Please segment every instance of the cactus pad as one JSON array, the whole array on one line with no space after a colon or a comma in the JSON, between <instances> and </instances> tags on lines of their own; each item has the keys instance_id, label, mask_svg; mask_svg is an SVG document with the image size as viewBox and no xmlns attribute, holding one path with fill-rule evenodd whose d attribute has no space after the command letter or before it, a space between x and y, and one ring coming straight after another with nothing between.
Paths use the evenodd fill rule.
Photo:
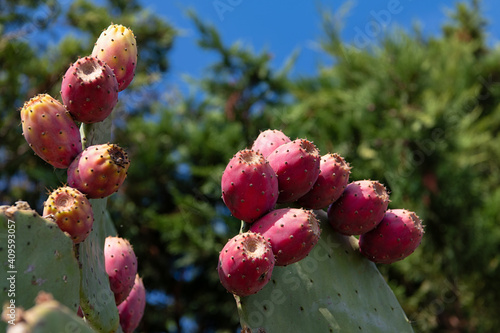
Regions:
<instances>
[{"instance_id":1,"label":"cactus pad","mask_svg":"<svg viewBox=\"0 0 500 333\"><path fill-rule=\"evenodd\" d=\"M81 276L80 305L87 321L93 327L100 332L111 332L120 331L118 311L115 302L113 293L110 289L109 280L104 267L104 256L103 251L105 238L111 233L116 233L113 226L106 209L107 198L102 199L90 199L94 213L94 226L92 231L85 241L79 245L79 260L81 267ZM110 127L110 118L95 124L82 124L81 131L87 145L93 145L110 140L110 131L105 129Z\"/></svg>"},{"instance_id":2,"label":"cactus pad","mask_svg":"<svg viewBox=\"0 0 500 333\"><path fill-rule=\"evenodd\" d=\"M285 267L275 267L271 280L259 293L246 297L236 298L242 331L246 333L257 332L261 333L294 332L413 332L412 328L396 298L375 265L360 255L356 239L351 236L344 236L334 232L328 224L326 212L317 210L317 215L321 220L323 227L322 235L317 245L306 258L299 262Z\"/></svg>"},{"instance_id":3,"label":"cactus pad","mask_svg":"<svg viewBox=\"0 0 500 333\"><path fill-rule=\"evenodd\" d=\"M35 303L35 298L40 291L49 292L64 305L76 312L79 302L79 294L80 274L77 260L73 250L73 243L69 236L59 229L56 223L43 218L30 208L26 202L17 202L15 206L0 206L0 256L1 260L0 285L3 291L0 295L0 302L2 306L14 298L16 308L30 309ZM9 297L10 282L7 278L11 276L15 276L15 296ZM15 244L15 260L9 262L9 248L11 244ZM5 331L5 324L3 321L0 325L0 331ZM15 243L8 239L14 239L11 235L15 236Z\"/></svg>"}]
</instances>

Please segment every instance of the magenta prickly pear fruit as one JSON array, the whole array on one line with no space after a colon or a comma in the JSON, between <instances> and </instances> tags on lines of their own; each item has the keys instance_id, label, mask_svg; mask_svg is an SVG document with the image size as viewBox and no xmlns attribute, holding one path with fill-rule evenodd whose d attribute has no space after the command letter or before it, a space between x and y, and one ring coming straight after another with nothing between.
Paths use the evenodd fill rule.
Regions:
<instances>
[{"instance_id":1,"label":"magenta prickly pear fruit","mask_svg":"<svg viewBox=\"0 0 500 333\"><path fill-rule=\"evenodd\" d=\"M118 305L118 309L120 322L120 325L124 333L132 333L138 326L143 316L146 303L146 293L144 285L142 280L137 273L134 285L127 298L123 302Z\"/></svg>"},{"instance_id":2,"label":"magenta prickly pear fruit","mask_svg":"<svg viewBox=\"0 0 500 333\"><path fill-rule=\"evenodd\" d=\"M108 236L105 240L104 248L105 270L109 277L110 288L114 294L116 304L118 305L124 301L128 296L134 285L135 279L137 272L137 259L132 247L128 240L118 237Z\"/></svg>"},{"instance_id":3,"label":"magenta prickly pear fruit","mask_svg":"<svg viewBox=\"0 0 500 333\"><path fill-rule=\"evenodd\" d=\"M245 149L238 152L229 162L222 176L221 184L223 200L231 212L234 217L250 223L274 208L279 195L278 186L278 180L276 174L265 158L260 154L252 150Z\"/></svg>"},{"instance_id":4,"label":"magenta prickly pear fruit","mask_svg":"<svg viewBox=\"0 0 500 333\"><path fill-rule=\"evenodd\" d=\"M306 257L318 242L321 232L318 220L312 210L307 210L295 208L282 208L270 212L252 224L249 231L258 233L271 243L273 253L275 254L275 266L285 266L297 262Z\"/></svg>"},{"instance_id":5,"label":"magenta prickly pear fruit","mask_svg":"<svg viewBox=\"0 0 500 333\"><path fill-rule=\"evenodd\" d=\"M261 235L251 232L246 232L237 235L228 241L220 253L219 257L218 270L219 277L222 284L228 291L239 296L246 296L257 293L268 283L271 277L275 262L274 255L272 251L271 246Z\"/></svg>"},{"instance_id":6,"label":"magenta prickly pear fruit","mask_svg":"<svg viewBox=\"0 0 500 333\"><path fill-rule=\"evenodd\" d=\"M311 190L298 200L298 204L305 208L312 209L322 209L327 207L337 200L342 194L349 182L350 167L340 155L336 153L332 154L330 153L322 156L320 164L320 173L316 182Z\"/></svg>"},{"instance_id":7,"label":"magenta prickly pear fruit","mask_svg":"<svg viewBox=\"0 0 500 333\"><path fill-rule=\"evenodd\" d=\"M92 56L97 58L103 61L113 70L117 80L118 81L119 91L124 90L130 83L134 77L138 54L136 40L132 30L120 25L112 24L107 29L102 32L97 41L92 52Z\"/></svg>"},{"instance_id":8,"label":"magenta prickly pear fruit","mask_svg":"<svg viewBox=\"0 0 500 333\"><path fill-rule=\"evenodd\" d=\"M387 209L389 201L389 196L384 186L377 181L367 180L362 180L353 182L347 185L341 197L329 207L328 212L329 221L334 230L345 235L360 235L374 229L381 221Z\"/></svg>"},{"instance_id":9,"label":"magenta prickly pear fruit","mask_svg":"<svg viewBox=\"0 0 500 333\"><path fill-rule=\"evenodd\" d=\"M93 225L94 219L92 207L86 196L76 189L66 186L59 188L52 192L44 203L43 214L44 217L52 216L54 220L62 231L68 233L75 244L84 241L89 234Z\"/></svg>"},{"instance_id":10,"label":"magenta prickly pear fruit","mask_svg":"<svg viewBox=\"0 0 500 333\"><path fill-rule=\"evenodd\" d=\"M68 185L77 189L84 193L90 198L103 198L108 196L117 191L125 180L130 163L127 155L125 151L116 144L104 144L87 147L83 152L78 155L68 168L67 172L67 176Z\"/></svg>"},{"instance_id":11,"label":"magenta prickly pear fruit","mask_svg":"<svg viewBox=\"0 0 500 333\"><path fill-rule=\"evenodd\" d=\"M286 143L291 142L291 139L287 136L280 130L272 130L271 129L261 132L252 145L251 149L260 153L266 158L277 148L282 145Z\"/></svg>"},{"instance_id":12,"label":"magenta prickly pear fruit","mask_svg":"<svg viewBox=\"0 0 500 333\"><path fill-rule=\"evenodd\" d=\"M305 139L297 139L280 146L267 157L269 163L276 173L278 177L279 191L278 203L286 203L295 201L310 191L319 176L320 170L320 157L319 152L313 143Z\"/></svg>"},{"instance_id":13,"label":"magenta prickly pear fruit","mask_svg":"<svg viewBox=\"0 0 500 333\"><path fill-rule=\"evenodd\" d=\"M62 104L48 94L40 94L25 103L20 113L22 122L23 135L30 146L36 154L48 163L57 168L67 168L73 160L82 150L81 136L79 130L71 116Z\"/></svg>"},{"instance_id":14,"label":"magenta prickly pear fruit","mask_svg":"<svg viewBox=\"0 0 500 333\"><path fill-rule=\"evenodd\" d=\"M93 123L102 121L107 118L115 106L118 100L118 83L112 69L105 62L93 57L85 57L79 59L69 67L63 78L61 88L61 94L62 100L68 110L76 121L87 123Z\"/></svg>"},{"instance_id":15,"label":"magenta prickly pear fruit","mask_svg":"<svg viewBox=\"0 0 500 333\"><path fill-rule=\"evenodd\" d=\"M383 219L377 227L371 231L360 236L359 242L360 252L370 260L376 263L380 263L389 264L404 259L414 252L420 244L424 233L423 226L418 216L413 212L402 209L389 209L385 214Z\"/></svg>"}]
</instances>

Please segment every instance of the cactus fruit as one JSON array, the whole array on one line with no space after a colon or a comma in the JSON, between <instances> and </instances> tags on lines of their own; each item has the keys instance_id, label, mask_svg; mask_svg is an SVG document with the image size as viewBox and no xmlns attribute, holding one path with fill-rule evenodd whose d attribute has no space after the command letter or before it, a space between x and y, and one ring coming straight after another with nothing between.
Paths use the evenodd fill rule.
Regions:
<instances>
[{"instance_id":1,"label":"cactus fruit","mask_svg":"<svg viewBox=\"0 0 500 333\"><path fill-rule=\"evenodd\" d=\"M113 69L115 75L118 82L119 90L120 91L124 90L131 82L135 74L135 70L137 62L137 53L138 55L136 40L132 30L120 25L112 24L105 30L101 34L96 42L92 52L92 56L104 61L109 67Z\"/></svg>"},{"instance_id":2,"label":"cactus fruit","mask_svg":"<svg viewBox=\"0 0 500 333\"><path fill-rule=\"evenodd\" d=\"M316 182L311 190L298 200L298 204L305 208L312 209L322 209L327 207L337 200L342 194L349 181L350 168L342 156L336 153L329 153L321 157L320 168L320 173Z\"/></svg>"},{"instance_id":3,"label":"cactus fruit","mask_svg":"<svg viewBox=\"0 0 500 333\"><path fill-rule=\"evenodd\" d=\"M253 143L251 149L260 153L266 158L277 148L282 145L286 143L291 142L291 139L287 136L280 130L273 130L269 129L260 133Z\"/></svg>"},{"instance_id":4,"label":"cactus fruit","mask_svg":"<svg viewBox=\"0 0 500 333\"><path fill-rule=\"evenodd\" d=\"M329 207L328 212L329 221L334 230L345 235L360 235L374 229L381 221L387 209L389 201L389 196L384 186L377 181L368 180L354 181L347 185L341 197Z\"/></svg>"},{"instance_id":5,"label":"cactus fruit","mask_svg":"<svg viewBox=\"0 0 500 333\"><path fill-rule=\"evenodd\" d=\"M128 296L122 303L118 305L118 309L120 321L120 325L124 333L132 333L136 329L140 322L143 316L146 303L146 294L144 285L142 280L137 273L135 280L134 285Z\"/></svg>"},{"instance_id":6,"label":"cactus fruit","mask_svg":"<svg viewBox=\"0 0 500 333\"><path fill-rule=\"evenodd\" d=\"M251 225L250 231L258 233L271 243L273 253L275 254L275 266L285 266L299 261L307 256L317 243L320 237L321 231L318 221L313 211L294 208L283 208L272 211L259 219Z\"/></svg>"},{"instance_id":7,"label":"cactus fruit","mask_svg":"<svg viewBox=\"0 0 500 333\"><path fill-rule=\"evenodd\" d=\"M93 57L85 57L79 59L70 66L63 77L61 88L61 94L62 100L68 110L76 121L83 122L88 124L102 121L110 115L118 100L118 83L112 69L105 62Z\"/></svg>"},{"instance_id":8,"label":"cactus fruit","mask_svg":"<svg viewBox=\"0 0 500 333\"><path fill-rule=\"evenodd\" d=\"M278 203L287 203L295 201L310 191L319 176L320 168L320 157L319 152L313 143L305 139L297 139L280 146L267 157L269 163L276 173L278 177L279 191Z\"/></svg>"},{"instance_id":9,"label":"cactus fruit","mask_svg":"<svg viewBox=\"0 0 500 333\"><path fill-rule=\"evenodd\" d=\"M61 103L47 94L39 94L26 102L20 112L22 123L23 134L26 140L35 153L44 160L56 168L67 168L73 160L82 150L81 136L77 126L69 113Z\"/></svg>"},{"instance_id":10,"label":"cactus fruit","mask_svg":"<svg viewBox=\"0 0 500 333\"><path fill-rule=\"evenodd\" d=\"M403 209L389 209L385 214L383 219L377 227L371 231L360 236L359 243L360 252L371 261L378 263L389 264L403 259L412 254L419 245L422 239L424 231L423 226L418 216L413 212Z\"/></svg>"},{"instance_id":11,"label":"cactus fruit","mask_svg":"<svg viewBox=\"0 0 500 333\"><path fill-rule=\"evenodd\" d=\"M86 239L90 232L94 221L92 207L87 197L78 190L67 186L59 188L52 192L44 203L43 216L46 218L51 215L61 230L69 234L75 244L79 243Z\"/></svg>"},{"instance_id":12,"label":"cactus fruit","mask_svg":"<svg viewBox=\"0 0 500 333\"><path fill-rule=\"evenodd\" d=\"M272 209L275 205L278 198L278 180L275 172L263 156L255 151L246 149L238 152L229 162L222 176L221 185L223 200L235 218L248 222L252 222Z\"/></svg>"},{"instance_id":13,"label":"cactus fruit","mask_svg":"<svg viewBox=\"0 0 500 333\"><path fill-rule=\"evenodd\" d=\"M117 191L125 180L130 163L126 152L121 148L115 144L106 144L94 145L86 148L83 152L78 155L68 168L67 173L67 177L68 185L77 189L86 194L88 198L103 198L108 196Z\"/></svg>"},{"instance_id":14,"label":"cactus fruit","mask_svg":"<svg viewBox=\"0 0 500 333\"><path fill-rule=\"evenodd\" d=\"M123 302L128 296L134 285L135 279L137 272L137 259L132 247L128 240L118 237L108 236L105 240L104 248L105 270L109 277L110 287L115 297L115 301L117 305Z\"/></svg>"},{"instance_id":15,"label":"cactus fruit","mask_svg":"<svg viewBox=\"0 0 500 333\"><path fill-rule=\"evenodd\" d=\"M271 278L275 262L271 246L261 235L251 232L247 232L236 235L228 241L220 253L218 267L217 267L220 280L222 284L229 292L242 297L257 293L268 283Z\"/></svg>"}]
</instances>

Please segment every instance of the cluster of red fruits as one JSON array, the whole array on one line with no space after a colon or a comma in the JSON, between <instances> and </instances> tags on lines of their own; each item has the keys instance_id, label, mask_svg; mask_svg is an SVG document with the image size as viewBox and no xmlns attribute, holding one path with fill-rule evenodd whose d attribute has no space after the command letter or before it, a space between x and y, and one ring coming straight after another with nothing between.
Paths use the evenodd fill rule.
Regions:
<instances>
[{"instance_id":1,"label":"cluster of red fruits","mask_svg":"<svg viewBox=\"0 0 500 333\"><path fill-rule=\"evenodd\" d=\"M220 253L217 269L221 283L230 292L239 296L248 296L261 290L270 280L274 266L286 266L304 259L320 239L321 227L314 210L327 209L329 225L336 231L344 235L359 235L360 252L370 260L377 263L391 263L406 258L418 247L423 235L423 226L415 213L402 209L388 209L389 195L385 187L376 180L362 180L349 183L350 167L338 153L328 153L321 156L315 145L306 139L292 140L279 130L268 130L260 133L251 148L237 152L229 162L222 176L221 184L223 200L233 216L244 221L248 231L240 233L228 241ZM294 207L278 208L292 203Z\"/></svg>"},{"instance_id":2,"label":"cluster of red fruits","mask_svg":"<svg viewBox=\"0 0 500 333\"><path fill-rule=\"evenodd\" d=\"M119 146L111 143L89 146L84 149L85 138L80 133L78 123L91 124L101 122L109 116L118 102L118 93L128 87L134 77L137 61L137 49L136 40L132 30L120 25L112 24L102 32L95 44L91 55L80 58L69 67L63 77L60 91L62 103L48 94L39 94L25 103L20 113L24 138L35 153L45 161L56 168L67 169L67 186L62 186L52 192L44 203L43 216L51 219L77 244L83 242L91 232L94 221L94 217L91 204L89 200L108 197L119 189L125 180L130 163L126 152ZM145 290L142 281L137 274L137 261L129 242L121 238L107 237L105 249L105 264L120 316L120 323L124 332L132 332L138 325L145 307Z\"/></svg>"}]
</instances>

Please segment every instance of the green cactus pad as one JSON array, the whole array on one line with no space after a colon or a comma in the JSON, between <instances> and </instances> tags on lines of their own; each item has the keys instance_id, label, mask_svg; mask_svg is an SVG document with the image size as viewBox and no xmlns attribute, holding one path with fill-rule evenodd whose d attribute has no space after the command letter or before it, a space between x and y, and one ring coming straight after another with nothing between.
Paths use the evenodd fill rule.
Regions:
<instances>
[{"instance_id":1,"label":"green cactus pad","mask_svg":"<svg viewBox=\"0 0 500 333\"><path fill-rule=\"evenodd\" d=\"M42 302L41 302L30 309L22 313L16 326L11 326L7 332L9 333L11 329L17 332L49 333L60 332L69 332L92 333L96 332L85 323L83 319L77 316L74 311L73 311L56 300L47 300ZM23 327L24 330L19 330L19 327Z\"/></svg>"},{"instance_id":2,"label":"green cactus pad","mask_svg":"<svg viewBox=\"0 0 500 333\"><path fill-rule=\"evenodd\" d=\"M57 224L41 217L24 202L19 202L14 206L0 206L0 256L1 260L0 279L0 286L3 290L0 294L0 301L1 305L14 301L16 309L22 308L27 309L35 305L35 299L39 292L43 291L51 293L55 299L76 313L79 302L80 273L78 263L74 253L72 239L58 228ZM5 332L6 328L6 322L0 322L0 331ZM11 276L15 282L15 289L10 283ZM12 245L15 245L15 255L13 249ZM9 245L11 246L9 256Z\"/></svg>"},{"instance_id":3,"label":"green cactus pad","mask_svg":"<svg viewBox=\"0 0 500 333\"><path fill-rule=\"evenodd\" d=\"M94 199L90 200L93 208L94 216L94 223L92 231L84 242L80 243L79 248L79 260L81 267L81 277L80 304L86 319L91 326L100 332L121 332L119 325L119 318L114 296L110 288L108 276L105 271L103 250L105 238L111 234L116 234L113 224L106 209L107 198L102 199ZM110 139L110 120L109 118L102 122L90 125L82 124L81 133L87 146L98 144L106 142Z\"/></svg>"},{"instance_id":4,"label":"green cactus pad","mask_svg":"<svg viewBox=\"0 0 500 333\"><path fill-rule=\"evenodd\" d=\"M365 332L376 333L399 332L397 333L413 332L411 325L392 291L374 264L360 255L356 238L343 236L334 232L329 225L324 211L317 211L323 229L321 239L308 257L297 263L284 267L275 267L271 281L257 294L240 298L235 296L242 328L244 333L315 332Z\"/></svg>"}]
</instances>

